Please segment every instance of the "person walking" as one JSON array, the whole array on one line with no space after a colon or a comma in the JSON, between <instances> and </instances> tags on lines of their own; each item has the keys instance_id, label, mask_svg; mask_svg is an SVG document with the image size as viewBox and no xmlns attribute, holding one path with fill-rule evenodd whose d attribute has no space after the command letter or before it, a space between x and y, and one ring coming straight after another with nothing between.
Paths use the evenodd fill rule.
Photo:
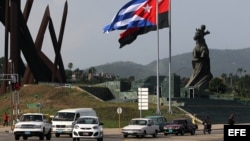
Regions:
<instances>
[{"instance_id":1,"label":"person walking","mask_svg":"<svg viewBox=\"0 0 250 141\"><path fill-rule=\"evenodd\" d=\"M210 117L207 115L203 121L204 128L203 131L205 135L206 133L207 131L210 135L211 131L212 125Z\"/></svg>"},{"instance_id":2,"label":"person walking","mask_svg":"<svg viewBox=\"0 0 250 141\"><path fill-rule=\"evenodd\" d=\"M228 119L228 124L230 125L234 125L235 123L235 118L234 114L231 114Z\"/></svg>"},{"instance_id":3,"label":"person walking","mask_svg":"<svg viewBox=\"0 0 250 141\"><path fill-rule=\"evenodd\" d=\"M7 114L8 113L4 113L3 120L4 118L4 122L3 126L8 126L8 122L9 118Z\"/></svg>"}]
</instances>

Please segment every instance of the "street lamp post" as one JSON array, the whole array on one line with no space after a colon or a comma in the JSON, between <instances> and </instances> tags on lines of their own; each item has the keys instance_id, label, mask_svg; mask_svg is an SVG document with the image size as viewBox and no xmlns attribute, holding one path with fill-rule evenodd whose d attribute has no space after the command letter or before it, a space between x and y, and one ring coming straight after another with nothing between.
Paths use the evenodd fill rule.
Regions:
<instances>
[{"instance_id":1,"label":"street lamp post","mask_svg":"<svg viewBox=\"0 0 250 141\"><path fill-rule=\"evenodd\" d=\"M11 103L10 108L10 126L12 131L13 123L13 95L12 84L12 80L9 80L9 81L10 90L11 96L10 102L11 101L10 105ZM9 59L9 65L10 65L9 69L9 73L12 74L13 73L12 66L12 61L13 60Z\"/></svg>"},{"instance_id":2,"label":"street lamp post","mask_svg":"<svg viewBox=\"0 0 250 141\"><path fill-rule=\"evenodd\" d=\"M19 83L19 75L14 72L14 65L11 59L8 60L8 65L7 69L8 73L6 74L0 74L0 80L8 81L8 83L10 91L10 123L11 130L12 130L14 121L16 120L18 119L19 111L19 94L16 90L20 88ZM15 116L15 120L14 120L14 116ZM15 110L14 108L15 106Z\"/></svg>"},{"instance_id":3,"label":"street lamp post","mask_svg":"<svg viewBox=\"0 0 250 141\"><path fill-rule=\"evenodd\" d=\"M19 113L19 95L17 91L16 90L16 86L20 84L17 83L19 83L18 74L15 74L14 67L14 61L13 63L11 59L9 59L9 63L10 67L9 68L9 73L11 73L7 75L10 75L9 83L11 87L10 86L11 94L11 105L10 110L11 108L11 116L10 114L11 121L10 119L11 123L10 123L11 125L11 131L13 127L13 123L16 121L17 121ZM15 121L14 119L15 117Z\"/></svg>"}]
</instances>

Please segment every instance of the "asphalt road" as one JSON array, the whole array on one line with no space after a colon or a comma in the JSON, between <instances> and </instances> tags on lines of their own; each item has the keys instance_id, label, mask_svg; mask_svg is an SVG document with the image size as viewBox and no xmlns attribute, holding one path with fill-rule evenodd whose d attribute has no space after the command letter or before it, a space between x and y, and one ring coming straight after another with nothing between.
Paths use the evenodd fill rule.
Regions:
<instances>
[{"instance_id":1,"label":"asphalt road","mask_svg":"<svg viewBox=\"0 0 250 141\"><path fill-rule=\"evenodd\" d=\"M155 138L154 138L151 136L147 136L143 138L137 138L132 136L128 136L128 138L123 138L122 134L119 131L121 130L117 129L108 129L104 130L104 141L139 141L137 140L144 141L164 141L168 140L175 141L223 141L223 129L219 129L213 130L211 134L205 134L205 136L201 130L196 131L196 133L195 135L185 134L183 136L169 135L166 136L162 134L164 133L159 133L157 137ZM14 141L14 135L13 133L5 132L0 132L0 137L1 141ZM73 139L66 135L65 136L63 135L58 138L53 135L51 139L51 141L73 141L71 140ZM27 139L30 141L39 141L39 138L37 137L31 137ZM83 141L93 141L93 139L80 139ZM22 138L19 139L22 140Z\"/></svg>"}]
</instances>

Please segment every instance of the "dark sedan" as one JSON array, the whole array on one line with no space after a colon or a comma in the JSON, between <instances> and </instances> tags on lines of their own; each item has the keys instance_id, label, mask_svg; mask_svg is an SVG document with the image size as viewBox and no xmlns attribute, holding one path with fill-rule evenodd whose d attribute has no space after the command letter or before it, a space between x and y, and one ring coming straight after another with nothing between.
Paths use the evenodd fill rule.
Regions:
<instances>
[{"instance_id":1,"label":"dark sedan","mask_svg":"<svg viewBox=\"0 0 250 141\"><path fill-rule=\"evenodd\" d=\"M188 119L184 118L177 118L179 119L175 119L171 121L166 125L164 127L164 135L173 134L177 135L181 134L179 135L184 135L186 133L191 133L189 134L193 135L195 134L196 128L194 124Z\"/></svg>"}]
</instances>

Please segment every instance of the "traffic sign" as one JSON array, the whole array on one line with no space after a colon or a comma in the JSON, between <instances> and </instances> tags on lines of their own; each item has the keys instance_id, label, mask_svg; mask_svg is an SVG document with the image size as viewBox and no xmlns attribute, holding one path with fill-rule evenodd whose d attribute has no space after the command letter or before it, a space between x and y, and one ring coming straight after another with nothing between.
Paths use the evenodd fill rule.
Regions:
<instances>
[{"instance_id":1,"label":"traffic sign","mask_svg":"<svg viewBox=\"0 0 250 141\"><path fill-rule=\"evenodd\" d=\"M31 108L37 108L37 103L31 103L26 105L28 106L26 107Z\"/></svg>"},{"instance_id":2,"label":"traffic sign","mask_svg":"<svg viewBox=\"0 0 250 141\"><path fill-rule=\"evenodd\" d=\"M139 110L148 110L148 88L138 88L138 106Z\"/></svg>"},{"instance_id":3,"label":"traffic sign","mask_svg":"<svg viewBox=\"0 0 250 141\"><path fill-rule=\"evenodd\" d=\"M117 108L117 113L120 114L122 113L122 108L120 107Z\"/></svg>"}]
</instances>

